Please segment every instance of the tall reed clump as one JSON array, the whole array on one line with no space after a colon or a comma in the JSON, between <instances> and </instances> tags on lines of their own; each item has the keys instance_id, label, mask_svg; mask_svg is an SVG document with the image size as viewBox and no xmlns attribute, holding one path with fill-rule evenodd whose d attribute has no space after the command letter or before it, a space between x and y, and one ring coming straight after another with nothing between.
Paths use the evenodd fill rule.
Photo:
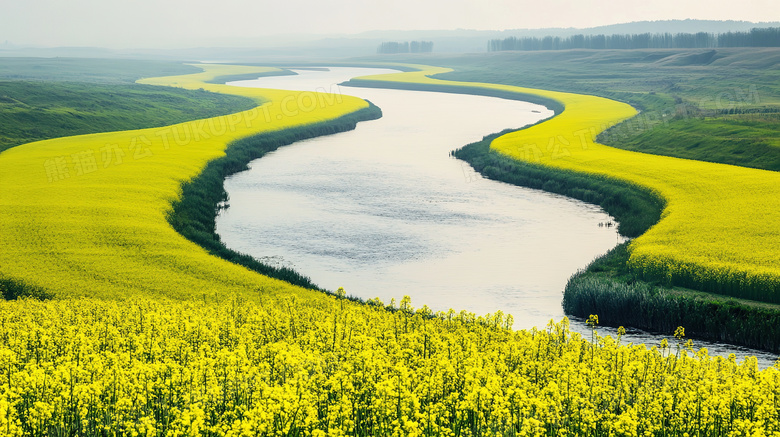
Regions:
<instances>
[{"instance_id":1,"label":"tall reed clump","mask_svg":"<svg viewBox=\"0 0 780 437\"><path fill-rule=\"evenodd\" d=\"M671 288L662 283L639 280L628 270L625 263L628 258L627 243L623 243L570 278L563 294L563 307L566 314L584 318L597 312L603 324L611 326L625 325L656 332L670 332L677 326L685 326L690 337L733 344L780 353L780 310L777 306L745 302L726 297Z\"/></svg>"}]
</instances>

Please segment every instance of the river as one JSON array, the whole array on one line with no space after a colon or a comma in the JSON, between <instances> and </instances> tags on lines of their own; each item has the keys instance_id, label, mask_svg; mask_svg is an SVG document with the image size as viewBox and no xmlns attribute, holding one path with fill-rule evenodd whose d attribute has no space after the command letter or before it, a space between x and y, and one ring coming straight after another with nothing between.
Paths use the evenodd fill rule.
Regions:
<instances>
[{"instance_id":1,"label":"river","mask_svg":"<svg viewBox=\"0 0 780 437\"><path fill-rule=\"evenodd\" d=\"M482 315L500 310L513 315L516 329L542 328L552 319L557 321L564 317L561 305L562 291L570 275L622 241L615 228L599 225L615 221L598 207L556 195L481 178L470 166L449 156L449 151L506 128L519 128L552 116L552 111L536 104L490 97L428 92L347 87L337 85L353 77L395 71L391 70L341 67L326 71L296 70L299 75L271 77L229 83L238 86L333 92L359 96L382 108L383 118L359 124L354 131L303 141L280 149L250 163L250 170L229 177L225 183L230 205L217 217L217 232L228 247L252 255L266 263L290 267L310 277L317 286L332 290L343 286L348 294L367 299L377 297L386 303L410 295L414 308L426 305L435 311L464 310ZM696 342L717 354L756 355L762 368L772 364L776 356L724 345ZM658 345L661 337L631 330L625 341ZM589 334L589 329L579 320L572 320L572 330ZM614 334L613 329L599 328L601 333Z\"/></svg>"}]
</instances>

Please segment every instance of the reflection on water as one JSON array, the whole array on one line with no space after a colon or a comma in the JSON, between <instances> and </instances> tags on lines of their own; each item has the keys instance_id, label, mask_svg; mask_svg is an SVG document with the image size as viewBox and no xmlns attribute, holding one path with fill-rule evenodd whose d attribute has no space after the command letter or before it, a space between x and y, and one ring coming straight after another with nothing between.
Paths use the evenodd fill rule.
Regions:
<instances>
[{"instance_id":1,"label":"reflection on water","mask_svg":"<svg viewBox=\"0 0 780 437\"><path fill-rule=\"evenodd\" d=\"M448 156L451 150L508 127L517 128L551 116L552 112L539 105L487 97L425 92L338 87L339 83L355 76L384 72L377 69L335 68L330 71L300 71L298 76L271 77L232 83L241 86L340 92L366 98L383 109L382 119L363 123L354 131L304 141L279 150L251 163L251 170L231 176L225 183L231 204L217 219L217 231L228 246L278 265L293 267L327 290L344 287L349 294L365 298L379 297L384 302L410 295L415 307L427 305L434 310L462 309L482 315L499 310L514 315L516 329L543 328L550 319L562 319L561 293L570 275L621 241L614 228L598 225L613 220L599 208L559 196L483 179L466 164ZM657 344L660 338L638 332L626 337L627 342ZM580 321L573 321L572 329L590 335L590 330Z\"/></svg>"}]
</instances>

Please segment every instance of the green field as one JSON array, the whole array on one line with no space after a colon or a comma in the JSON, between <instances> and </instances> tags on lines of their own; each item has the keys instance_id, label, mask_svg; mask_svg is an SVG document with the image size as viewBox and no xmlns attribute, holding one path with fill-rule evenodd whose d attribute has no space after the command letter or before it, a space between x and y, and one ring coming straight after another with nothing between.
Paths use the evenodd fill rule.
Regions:
<instances>
[{"instance_id":1,"label":"green field","mask_svg":"<svg viewBox=\"0 0 780 437\"><path fill-rule=\"evenodd\" d=\"M559 91L598 95L629 103L642 111L639 116L603 136L602 141L609 146L657 154L775 170L780 154L778 143L780 94L780 50L773 48L750 48L746 49L718 49L715 57L704 60L699 56L709 50L578 50L543 52L505 52L476 55L398 56L381 59L441 66L456 69L436 77L444 79L495 83ZM681 139L679 133L691 135ZM752 133L744 134L747 127Z\"/></svg>"},{"instance_id":2,"label":"green field","mask_svg":"<svg viewBox=\"0 0 780 437\"><path fill-rule=\"evenodd\" d=\"M170 125L194 119L205 118L250 109L255 103L245 98L195 90L173 89L162 89L133 83L142 77L198 71L193 67L172 63L92 60L0 58L0 152L10 147L44 139L84 134Z\"/></svg>"},{"instance_id":3,"label":"green field","mask_svg":"<svg viewBox=\"0 0 780 437\"><path fill-rule=\"evenodd\" d=\"M115 59L45 58L24 58L0 57L0 81L14 80L45 82L72 82L102 84L134 84L139 78L197 73L199 68L179 62L162 61Z\"/></svg>"},{"instance_id":4,"label":"green field","mask_svg":"<svg viewBox=\"0 0 780 437\"><path fill-rule=\"evenodd\" d=\"M674 119L670 122L637 132L626 133L616 129L615 138L606 137L609 144L617 144L626 149L640 152L735 165L776 171L780 171L780 113L758 114Z\"/></svg>"},{"instance_id":5,"label":"green field","mask_svg":"<svg viewBox=\"0 0 780 437\"><path fill-rule=\"evenodd\" d=\"M110 85L74 82L0 81L0 151L18 145L44 139L91 133L144 128L174 124L194 119L205 118L250 109L254 104L251 100L201 91L176 89L164 90L152 86L117 84Z\"/></svg>"}]
</instances>

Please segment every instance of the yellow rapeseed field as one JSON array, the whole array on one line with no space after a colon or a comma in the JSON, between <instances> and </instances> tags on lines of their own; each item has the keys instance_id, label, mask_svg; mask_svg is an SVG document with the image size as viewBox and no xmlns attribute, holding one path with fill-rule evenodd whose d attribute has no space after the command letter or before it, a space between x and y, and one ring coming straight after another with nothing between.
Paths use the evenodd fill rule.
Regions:
<instances>
[{"instance_id":1,"label":"yellow rapeseed field","mask_svg":"<svg viewBox=\"0 0 780 437\"><path fill-rule=\"evenodd\" d=\"M59 296L110 296L143 293L172 296L288 286L208 255L206 251L177 234L165 220L172 201L178 197L182 183L198 175L208 161L223 156L227 143L257 133L304 125L335 118L368 106L363 100L348 96L335 96L316 93L242 88L203 83L216 76L268 71L269 68L206 65L202 74L143 80L144 83L232 93L253 98L264 105L252 110L230 115L158 128L60 138L27 144L10 149L0 156L0 278L8 277L50 290Z\"/></svg>"},{"instance_id":2,"label":"yellow rapeseed field","mask_svg":"<svg viewBox=\"0 0 780 437\"><path fill-rule=\"evenodd\" d=\"M630 244L630 267L645 275L699 288L751 299L780 303L780 174L775 172L625 151L595 143L594 138L605 129L635 115L636 111L629 105L600 97L483 83L448 81L427 77L452 70L415 65L421 71L362 77L361 80L469 87L537 95L563 103L565 110L552 119L526 129L501 136L492 142L491 148L518 160L579 172L615 178L647 188L667 201L660 222Z\"/></svg>"},{"instance_id":3,"label":"yellow rapeseed field","mask_svg":"<svg viewBox=\"0 0 780 437\"><path fill-rule=\"evenodd\" d=\"M619 346L612 338L586 338L568 331L566 321L539 331L512 331L505 328L509 321L500 314L479 319L467 313L432 314L425 308L414 310L405 298L396 312L324 295L311 299L260 294L243 297L210 296L184 301L165 299L14 301L4 303L0 315L0 434L8 437L65 435L82 436L398 436L780 436L780 369L757 370L754 357L739 365L734 360L689 354L681 334L653 350L642 346Z\"/></svg>"},{"instance_id":4,"label":"yellow rapeseed field","mask_svg":"<svg viewBox=\"0 0 780 437\"><path fill-rule=\"evenodd\" d=\"M755 358L742 363L690 352L682 331L657 347L618 345L615 340L594 334L585 339L569 331L566 320L542 330L511 331L511 317L500 314L482 317L463 312L432 313L427 307L415 310L407 297L389 310L376 300L362 305L346 300L342 289L334 297L273 280L213 257L172 230L165 217L183 182L197 175L209 160L223 155L227 143L242 136L330 119L367 106L359 99L269 90L238 89L203 82L216 76L262 70L257 68L208 66L203 74L150 80L145 82L245 95L266 103L257 110L162 128L65 138L22 145L0 154L0 275L53 291L55 299L41 301L26 299L0 302L0 435L5 436L538 436L686 436L703 435L780 437L780 367L757 371ZM617 116L604 109L598 120Z\"/></svg>"}]
</instances>

